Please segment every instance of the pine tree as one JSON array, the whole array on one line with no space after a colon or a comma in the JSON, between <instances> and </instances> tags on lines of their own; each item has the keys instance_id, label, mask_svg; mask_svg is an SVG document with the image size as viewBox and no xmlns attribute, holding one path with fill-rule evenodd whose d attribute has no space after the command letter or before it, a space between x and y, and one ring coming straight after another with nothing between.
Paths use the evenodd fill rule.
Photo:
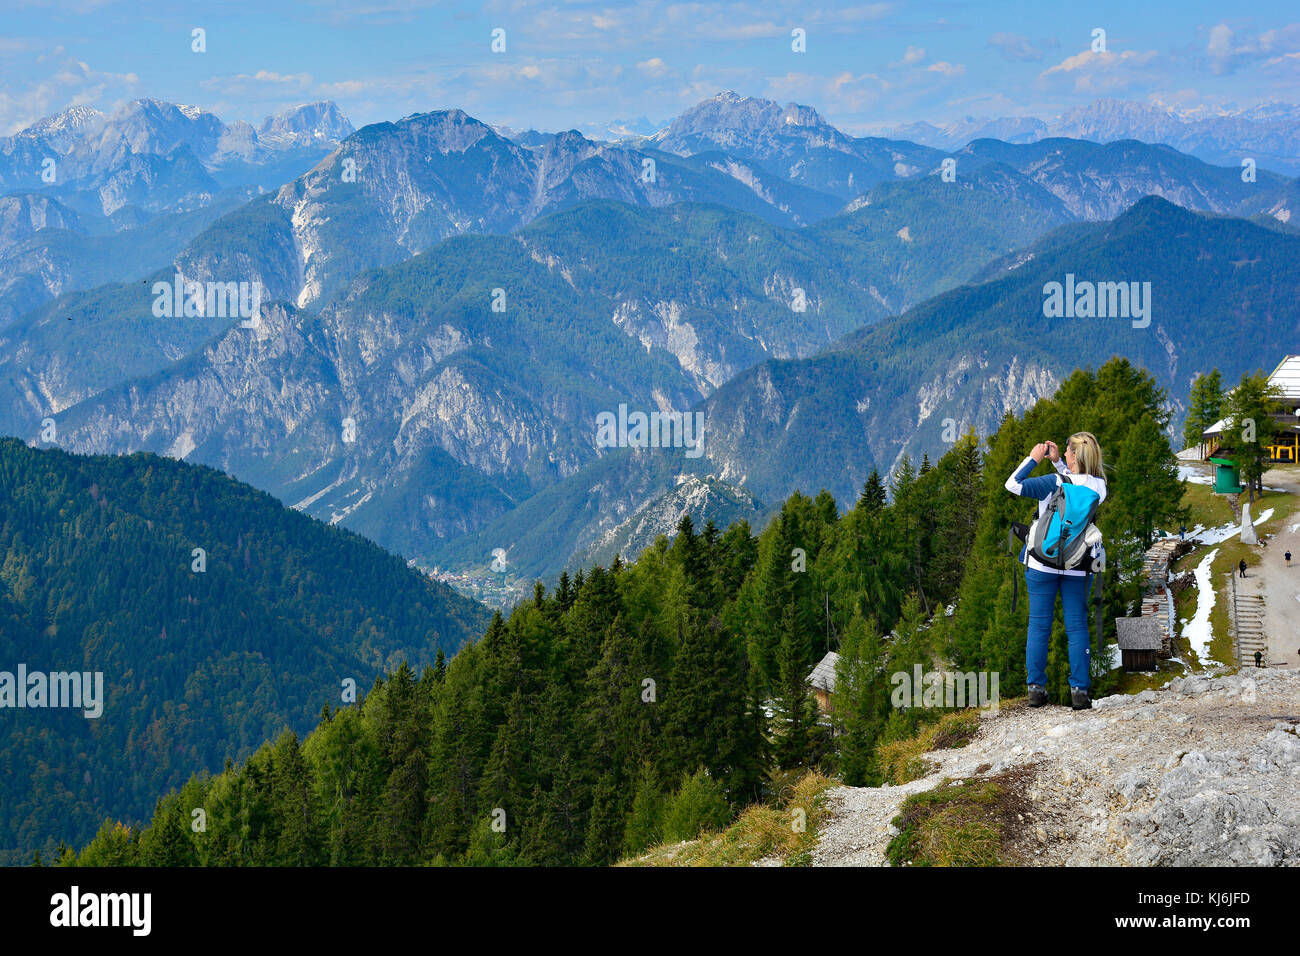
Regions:
<instances>
[{"instance_id":1,"label":"pine tree","mask_svg":"<svg viewBox=\"0 0 1300 956\"><path fill-rule=\"evenodd\" d=\"M527 707L522 690L516 689L506 709L506 719L497 729L495 740L485 767L479 790L477 805L491 813L504 812L508 818L520 816L536 783L529 758L530 722Z\"/></svg>"},{"instance_id":2,"label":"pine tree","mask_svg":"<svg viewBox=\"0 0 1300 956\"><path fill-rule=\"evenodd\" d=\"M874 467L864 485L863 491L857 504L858 510L873 513L878 512L884 508L886 503L886 492L884 483L878 471Z\"/></svg>"},{"instance_id":3,"label":"pine tree","mask_svg":"<svg viewBox=\"0 0 1300 956\"><path fill-rule=\"evenodd\" d=\"M664 833L666 841L694 840L703 832L722 829L730 821L731 813L723 786L702 767L692 774L684 775L679 790L669 802L665 810Z\"/></svg>"},{"instance_id":4,"label":"pine tree","mask_svg":"<svg viewBox=\"0 0 1300 956\"><path fill-rule=\"evenodd\" d=\"M642 762L636 777L636 787L630 814L625 827L623 850L625 856L635 855L660 842L663 834L663 817L665 806L665 799L660 789L652 764L647 760Z\"/></svg>"},{"instance_id":5,"label":"pine tree","mask_svg":"<svg viewBox=\"0 0 1300 956\"><path fill-rule=\"evenodd\" d=\"M1142 553L1152 546L1157 526L1162 523L1170 525L1186 520L1185 510L1180 507L1184 489L1167 435L1161 431L1149 415L1145 415L1129 429L1116 451L1116 466L1110 486L1105 525L1110 532L1108 556L1120 565L1117 575L1130 580L1141 573ZM1125 546L1130 543L1137 545L1126 551Z\"/></svg>"},{"instance_id":6,"label":"pine tree","mask_svg":"<svg viewBox=\"0 0 1300 956\"><path fill-rule=\"evenodd\" d=\"M806 766L811 762L813 755L813 741L817 727L816 709L806 682L806 675L809 671L803 636L799 634L793 602L789 602L781 619L781 642L778 649L778 696L773 733L773 754L779 767L789 769Z\"/></svg>"},{"instance_id":7,"label":"pine tree","mask_svg":"<svg viewBox=\"0 0 1300 956\"><path fill-rule=\"evenodd\" d=\"M837 740L839 755L839 768L843 781L850 786L864 786L874 781L874 750L887 712L888 688L881 673L885 660L885 652L873 622L855 615L846 630L836 670L836 680L832 702L835 721L841 732Z\"/></svg>"},{"instance_id":8,"label":"pine tree","mask_svg":"<svg viewBox=\"0 0 1300 956\"><path fill-rule=\"evenodd\" d=\"M1282 394L1278 388L1269 384L1267 375L1262 372L1251 374L1243 373L1241 381L1226 398L1226 417L1229 424L1224 436L1225 443L1232 448L1240 471L1242 483L1249 489L1249 502L1254 503L1256 490L1262 491L1262 477L1270 459L1270 447L1276 439L1278 426L1271 413L1282 399Z\"/></svg>"},{"instance_id":9,"label":"pine tree","mask_svg":"<svg viewBox=\"0 0 1300 956\"><path fill-rule=\"evenodd\" d=\"M951 601L958 591L974 543L983 501L984 486L979 441L972 428L940 460L936 467L938 483L930 503L929 513L934 519L929 550L929 567L926 579L929 587L937 599L945 604Z\"/></svg>"},{"instance_id":10,"label":"pine tree","mask_svg":"<svg viewBox=\"0 0 1300 956\"><path fill-rule=\"evenodd\" d=\"M136 837L131 828L121 823L106 819L94 839L82 850L77 859L77 865L82 866L107 867L119 867L136 865L140 863ZM34 855L33 866L43 866L39 850Z\"/></svg>"},{"instance_id":11,"label":"pine tree","mask_svg":"<svg viewBox=\"0 0 1300 956\"><path fill-rule=\"evenodd\" d=\"M276 865L315 866L323 862L322 843L311 768L304 757L296 734L290 731L282 735L270 753L269 786L274 823L270 829L275 833L274 861ZM184 831L180 830L180 835L185 847L191 846ZM179 830L179 815L175 823ZM418 842L418 827L414 839Z\"/></svg>"},{"instance_id":12,"label":"pine tree","mask_svg":"<svg viewBox=\"0 0 1300 956\"><path fill-rule=\"evenodd\" d=\"M671 551L685 578L687 599L691 607L699 609L709 609L711 590L709 579L707 556L703 539L695 533L691 514L687 513L682 516L677 525Z\"/></svg>"},{"instance_id":13,"label":"pine tree","mask_svg":"<svg viewBox=\"0 0 1300 956\"><path fill-rule=\"evenodd\" d=\"M1203 432L1222 418L1224 399L1221 374L1217 368L1208 374L1198 374L1191 387L1188 403L1188 413L1184 428L1184 447L1198 447L1202 442Z\"/></svg>"},{"instance_id":14,"label":"pine tree","mask_svg":"<svg viewBox=\"0 0 1300 956\"><path fill-rule=\"evenodd\" d=\"M613 773L607 772L600 777L593 791L592 805L587 828L583 856L584 864L590 866L603 866L617 861L621 853L628 810L624 798L624 792Z\"/></svg>"},{"instance_id":15,"label":"pine tree","mask_svg":"<svg viewBox=\"0 0 1300 956\"><path fill-rule=\"evenodd\" d=\"M512 838L510 819L506 819L504 831L498 829L500 816L489 816L477 822L469 838L469 848L465 853L465 866L519 866L519 854L516 850L516 840Z\"/></svg>"},{"instance_id":16,"label":"pine tree","mask_svg":"<svg viewBox=\"0 0 1300 956\"><path fill-rule=\"evenodd\" d=\"M905 453L895 475L893 485L893 506L890 510L891 523L902 556L906 563L906 587L915 593L925 609L929 611L929 600L924 588L928 554L927 516L931 511L932 506L922 493L922 481L915 471L909 456Z\"/></svg>"},{"instance_id":17,"label":"pine tree","mask_svg":"<svg viewBox=\"0 0 1300 956\"><path fill-rule=\"evenodd\" d=\"M485 712L478 685L482 669L473 646L462 649L452 661L433 716L429 787L425 831L430 854L457 858L466 851L468 837L478 816L478 796L482 775L493 740L492 728Z\"/></svg>"},{"instance_id":18,"label":"pine tree","mask_svg":"<svg viewBox=\"0 0 1300 956\"><path fill-rule=\"evenodd\" d=\"M499 830L495 826L501 818L497 816L489 816L476 823L471 834L468 849L465 856L466 865L480 867L498 867L519 865L519 860L515 841L510 835L510 822L508 817L505 822L505 831Z\"/></svg>"},{"instance_id":19,"label":"pine tree","mask_svg":"<svg viewBox=\"0 0 1300 956\"><path fill-rule=\"evenodd\" d=\"M139 858L142 865L166 867L195 866L198 862L197 855L175 806L161 806L146 834L142 837L139 850Z\"/></svg>"},{"instance_id":20,"label":"pine tree","mask_svg":"<svg viewBox=\"0 0 1300 956\"><path fill-rule=\"evenodd\" d=\"M715 619L704 621L695 616L682 634L668 687L664 693L665 722L663 731L666 767L673 777L704 765L723 783L732 800L746 801L756 795L762 772L758 761L759 735L750 707L747 666L742 644Z\"/></svg>"}]
</instances>

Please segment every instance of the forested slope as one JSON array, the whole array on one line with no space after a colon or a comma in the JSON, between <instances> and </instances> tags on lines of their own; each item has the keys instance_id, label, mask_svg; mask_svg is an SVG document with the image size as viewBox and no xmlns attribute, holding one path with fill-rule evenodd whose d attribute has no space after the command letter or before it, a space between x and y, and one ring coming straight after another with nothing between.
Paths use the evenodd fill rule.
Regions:
<instances>
[{"instance_id":1,"label":"forested slope","mask_svg":"<svg viewBox=\"0 0 1300 956\"><path fill-rule=\"evenodd\" d=\"M28 862L38 846L50 854L56 838L83 842L107 814L128 821L146 816L158 791L176 786L197 770L219 771L227 760L239 761L287 726L306 731L326 703L340 703L343 680L355 680L360 693L403 660L432 663L440 649L451 655L489 620L486 609L409 569L401 559L352 533L321 524L216 471L146 454L118 457L80 457L0 438L0 670L103 672L103 716L87 719L80 710L0 708L4 745L0 763L0 863ZM195 548L204 550L205 570L197 571Z\"/></svg>"}]
</instances>

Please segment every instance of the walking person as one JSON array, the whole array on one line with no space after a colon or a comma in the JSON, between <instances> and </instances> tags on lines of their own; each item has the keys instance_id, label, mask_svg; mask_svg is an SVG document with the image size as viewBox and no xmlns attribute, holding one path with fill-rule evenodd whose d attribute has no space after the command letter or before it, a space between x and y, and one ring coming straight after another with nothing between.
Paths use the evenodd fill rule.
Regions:
<instances>
[{"instance_id":1,"label":"walking person","mask_svg":"<svg viewBox=\"0 0 1300 956\"><path fill-rule=\"evenodd\" d=\"M1071 706L1077 710L1090 708L1090 637L1087 617L1088 571L1053 568L1031 555L1028 542L1019 559L1026 565L1025 577L1029 602L1029 620L1026 641L1026 673L1030 706L1039 707L1047 703L1046 670L1049 640L1059 593L1068 639L1070 668ZM1093 490L1099 502L1105 500L1107 488L1103 472L1102 452L1095 436L1088 432L1078 432L1068 439L1063 462L1057 445L1050 441L1037 444L1006 482L1005 487L1014 494L1039 500L1039 517L1045 513L1049 499L1066 481ZM1058 473L1037 477L1028 477L1045 457L1051 460ZM1099 545L1094 545L1092 557L1096 558Z\"/></svg>"},{"instance_id":2,"label":"walking person","mask_svg":"<svg viewBox=\"0 0 1300 956\"><path fill-rule=\"evenodd\" d=\"M1246 562L1243 557L1239 564L1239 571L1241 579L1246 577L1246 570L1247 566Z\"/></svg>"},{"instance_id":3,"label":"walking person","mask_svg":"<svg viewBox=\"0 0 1300 956\"><path fill-rule=\"evenodd\" d=\"M1255 666L1258 668L1262 667L1262 661L1263 655L1261 651L1257 650L1254 653Z\"/></svg>"},{"instance_id":4,"label":"walking person","mask_svg":"<svg viewBox=\"0 0 1300 956\"><path fill-rule=\"evenodd\" d=\"M1291 565L1291 553L1288 549L1285 553L1284 557L1286 562L1286 566L1289 568Z\"/></svg>"}]
</instances>

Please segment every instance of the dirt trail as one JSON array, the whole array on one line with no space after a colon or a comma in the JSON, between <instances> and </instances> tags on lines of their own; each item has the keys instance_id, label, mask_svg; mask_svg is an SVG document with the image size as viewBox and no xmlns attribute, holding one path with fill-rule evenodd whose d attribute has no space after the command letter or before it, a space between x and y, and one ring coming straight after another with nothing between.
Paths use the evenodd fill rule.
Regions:
<instances>
[{"instance_id":1,"label":"dirt trail","mask_svg":"<svg viewBox=\"0 0 1300 956\"><path fill-rule=\"evenodd\" d=\"M1239 594L1261 596L1264 604L1264 634L1268 641L1268 664L1275 667L1296 667L1300 662L1300 514L1282 520L1279 529L1267 538L1267 547L1261 549L1261 565L1248 570L1246 579L1236 579ZM1263 481L1266 486L1281 488L1294 495L1300 495L1300 484L1295 467L1266 471ZM1293 557L1290 569L1286 565L1284 555L1289 550Z\"/></svg>"}]
</instances>

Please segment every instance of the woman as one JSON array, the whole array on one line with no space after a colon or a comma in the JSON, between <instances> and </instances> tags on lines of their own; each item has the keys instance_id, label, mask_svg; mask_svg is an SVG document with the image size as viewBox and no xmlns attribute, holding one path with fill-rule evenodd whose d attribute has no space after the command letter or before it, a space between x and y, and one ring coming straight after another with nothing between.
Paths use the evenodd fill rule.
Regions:
<instances>
[{"instance_id":1,"label":"woman","mask_svg":"<svg viewBox=\"0 0 1300 956\"><path fill-rule=\"evenodd\" d=\"M1029 621L1026 645L1026 664L1030 706L1039 707L1047 703L1046 682L1046 662L1057 597L1060 593L1068 639L1070 666L1071 705L1074 710L1090 709L1090 639L1087 620L1088 574L1087 570L1058 570L1036 560L1025 548L1022 552L1029 603ZM1037 444L1004 485L1012 494L1039 499L1039 516L1045 512L1047 501L1063 482L1062 475L1069 475L1073 483L1091 488L1103 502L1107 494L1101 450L1095 436L1088 432L1079 432L1069 437L1063 463L1057 445L1051 441ZM1045 456L1050 458L1058 474L1028 477Z\"/></svg>"}]
</instances>

